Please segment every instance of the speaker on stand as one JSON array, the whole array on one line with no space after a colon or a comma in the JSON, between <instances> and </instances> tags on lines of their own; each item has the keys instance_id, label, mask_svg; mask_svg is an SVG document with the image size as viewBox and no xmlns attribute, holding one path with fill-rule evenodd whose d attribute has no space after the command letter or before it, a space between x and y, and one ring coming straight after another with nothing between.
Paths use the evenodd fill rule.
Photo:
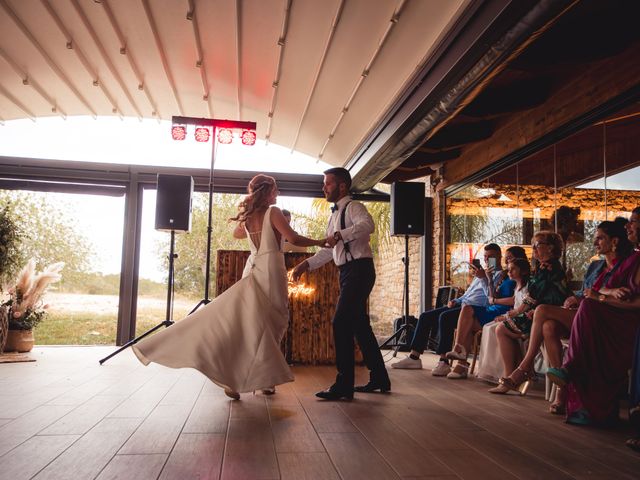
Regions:
<instances>
[{"instance_id":1,"label":"speaker on stand","mask_svg":"<svg viewBox=\"0 0 640 480\"><path fill-rule=\"evenodd\" d=\"M422 237L425 233L425 184L414 182L394 182L391 186L391 236L403 236L405 240L405 255L402 260L404 265L404 311L399 327L393 334L379 346L383 348L395 342L395 350L393 356L397 355L398 350L408 348L413 335L415 320L410 317L409 312L409 237Z\"/></svg>"},{"instance_id":2,"label":"speaker on stand","mask_svg":"<svg viewBox=\"0 0 640 480\"><path fill-rule=\"evenodd\" d=\"M142 334L131 340L109 355L98 362L102 364L109 359L162 327L169 327L174 323L172 319L173 311L174 275L174 261L177 256L174 251L176 231L181 232L189 232L191 228L191 199L194 187L192 176L157 174L157 190L155 220L155 230L168 231L170 235L170 245L168 259L168 278L166 311L165 320Z\"/></svg>"}]
</instances>

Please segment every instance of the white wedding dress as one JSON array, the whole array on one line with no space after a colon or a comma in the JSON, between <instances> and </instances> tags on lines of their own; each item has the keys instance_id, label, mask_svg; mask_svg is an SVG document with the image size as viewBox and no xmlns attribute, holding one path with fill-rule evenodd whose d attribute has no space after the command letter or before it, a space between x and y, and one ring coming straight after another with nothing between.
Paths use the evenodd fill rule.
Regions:
<instances>
[{"instance_id":1,"label":"white wedding dress","mask_svg":"<svg viewBox=\"0 0 640 480\"><path fill-rule=\"evenodd\" d=\"M265 213L260 236L247 234L251 251L241 279L211 302L172 326L143 340L132 347L139 360L146 365L153 362L174 368L190 367L197 369L218 385L240 393L253 391L292 381L294 377L280 350L280 343L287 329L289 319L286 269L280 243L277 239L270 221L271 207ZM254 244L256 236L258 245Z\"/></svg>"}]
</instances>

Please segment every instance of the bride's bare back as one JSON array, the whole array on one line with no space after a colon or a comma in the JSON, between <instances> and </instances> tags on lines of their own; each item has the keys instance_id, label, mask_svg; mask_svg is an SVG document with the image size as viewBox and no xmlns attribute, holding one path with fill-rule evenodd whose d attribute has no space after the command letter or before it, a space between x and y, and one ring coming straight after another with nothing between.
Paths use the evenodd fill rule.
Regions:
<instances>
[{"instance_id":1,"label":"bride's bare back","mask_svg":"<svg viewBox=\"0 0 640 480\"><path fill-rule=\"evenodd\" d=\"M248 234L256 249L260 248L262 229L265 214L268 209L261 209L254 212L246 218L245 225ZM280 244L281 238L281 234L271 223L271 228L272 228L276 237L276 241Z\"/></svg>"}]
</instances>

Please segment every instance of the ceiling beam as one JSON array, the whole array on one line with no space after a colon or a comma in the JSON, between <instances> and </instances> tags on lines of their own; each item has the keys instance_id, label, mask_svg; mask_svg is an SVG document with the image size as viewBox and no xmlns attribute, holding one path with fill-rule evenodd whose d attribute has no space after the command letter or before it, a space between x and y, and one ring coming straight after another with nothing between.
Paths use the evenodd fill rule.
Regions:
<instances>
[{"instance_id":1,"label":"ceiling beam","mask_svg":"<svg viewBox=\"0 0 640 480\"><path fill-rule=\"evenodd\" d=\"M93 117L94 119L98 116L95 110L84 97L73 83L69 79L62 70L50 56L27 27L12 9L5 0L0 0L0 4L11 18L15 24L38 51L52 70L72 92L81 103L86 107Z\"/></svg>"},{"instance_id":2,"label":"ceiling beam","mask_svg":"<svg viewBox=\"0 0 640 480\"><path fill-rule=\"evenodd\" d=\"M210 97L210 88L206 72L206 67L205 65L200 33L199 29L198 18L195 4L195 0L188 0L189 8L186 15L186 19L191 22L193 31L197 58L195 66L199 69L201 81L203 89L203 94L202 98L207 104L208 116L212 118L214 117L212 104Z\"/></svg>"},{"instance_id":3,"label":"ceiling beam","mask_svg":"<svg viewBox=\"0 0 640 480\"><path fill-rule=\"evenodd\" d=\"M336 132L350 108L351 104L356 96L365 80L368 76L371 69L386 43L388 38L400 19L401 14L407 0L400 0L400 1L390 18L388 22L385 31L380 39L376 48L361 74L358 78L354 87L347 101L343 107L326 140L318 154L318 159L322 158L327 147L330 142L334 137Z\"/></svg>"},{"instance_id":4,"label":"ceiling beam","mask_svg":"<svg viewBox=\"0 0 640 480\"><path fill-rule=\"evenodd\" d=\"M137 89L143 91L152 110L151 115L159 120L162 116L153 97L149 91L141 73L131 53L128 48L123 34L107 0L101 0L100 4L103 8L105 13L114 32L118 38L120 45L119 53L125 56L137 81Z\"/></svg>"},{"instance_id":5,"label":"ceiling beam","mask_svg":"<svg viewBox=\"0 0 640 480\"><path fill-rule=\"evenodd\" d=\"M184 115L184 110L178 94L175 82L167 60L166 54L159 33L149 2L149 0L142 0L142 4L155 42L156 48L162 64L166 77L168 81L178 108L180 115Z\"/></svg>"},{"instance_id":6,"label":"ceiling beam","mask_svg":"<svg viewBox=\"0 0 640 480\"><path fill-rule=\"evenodd\" d=\"M7 90L0 84L0 95L4 96L17 107L31 120L35 122L36 118L35 114L32 112L22 103L16 98Z\"/></svg>"},{"instance_id":7,"label":"ceiling beam","mask_svg":"<svg viewBox=\"0 0 640 480\"><path fill-rule=\"evenodd\" d=\"M107 100L111 105L112 113L117 115L122 118L123 114L114 98L100 78L95 68L90 62L77 42L73 38L70 32L64 23L48 0L41 0L41 2L66 40L66 48L73 51L84 68L91 78L93 86L99 88Z\"/></svg>"},{"instance_id":8,"label":"ceiling beam","mask_svg":"<svg viewBox=\"0 0 640 480\"><path fill-rule=\"evenodd\" d=\"M277 102L279 89L279 84L282 71L282 64L287 38L292 0L286 0L280 36L277 43L279 47L278 57L275 76L272 85L272 95L270 108L267 114L268 119L265 137L265 141L268 146L270 139L274 114Z\"/></svg>"},{"instance_id":9,"label":"ceiling beam","mask_svg":"<svg viewBox=\"0 0 640 480\"><path fill-rule=\"evenodd\" d=\"M533 109L513 116L489 139L467 147L459 158L448 162L445 166L443 182L437 188L446 188L448 193L460 188L467 181L479 181L493 172L506 167L540 150L561 139L556 132L580 121L588 121L592 123L599 118L580 119L599 106L640 88L640 40L621 54L595 63L588 70L577 72L574 79L568 81L545 103ZM606 115L612 113L606 111L601 114Z\"/></svg>"},{"instance_id":10,"label":"ceiling beam","mask_svg":"<svg viewBox=\"0 0 640 480\"><path fill-rule=\"evenodd\" d=\"M0 48L0 55L11 67L14 71L21 79L23 86L30 86L50 105L52 113L57 113L64 119L66 119L66 114L64 110L60 108L56 101L47 94L37 81L21 68L13 58L11 58L7 52Z\"/></svg>"},{"instance_id":11,"label":"ceiling beam","mask_svg":"<svg viewBox=\"0 0 640 480\"><path fill-rule=\"evenodd\" d=\"M138 106L134 100L126 85L118 71L108 55L104 46L81 6L78 2L78 0L70 0L77 14L80 18L85 28L91 37L107 67L125 95L129 103L136 113L140 121L143 116Z\"/></svg>"},{"instance_id":12,"label":"ceiling beam","mask_svg":"<svg viewBox=\"0 0 640 480\"><path fill-rule=\"evenodd\" d=\"M297 145L302 126L306 118L308 111L311 102L317 87L320 75L321 75L328 53L330 49L343 11L345 0L340 0L334 16L328 35L326 39L324 48L315 73L301 116L297 123L297 126L293 141L291 145L291 152L293 153ZM322 151L318 157L322 159Z\"/></svg>"}]
</instances>

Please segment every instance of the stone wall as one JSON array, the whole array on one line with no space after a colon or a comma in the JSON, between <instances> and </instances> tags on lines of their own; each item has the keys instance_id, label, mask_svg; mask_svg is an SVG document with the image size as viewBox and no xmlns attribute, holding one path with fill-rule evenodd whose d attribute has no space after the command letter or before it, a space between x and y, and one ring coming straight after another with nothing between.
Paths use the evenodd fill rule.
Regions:
<instances>
[{"instance_id":1,"label":"stone wall","mask_svg":"<svg viewBox=\"0 0 640 480\"><path fill-rule=\"evenodd\" d=\"M405 243L403 237L391 237L388 243L382 246L375 261L377 277L376 284L370 297L369 306L370 314L375 333L379 335L391 335L393 320L404 315L403 295L404 291L404 265L401 261L405 254ZM427 234L432 236L433 248L432 254L433 274L433 294L434 302L439 283L440 274L442 223L440 216L440 203L428 177L425 180L427 197L433 197L433 221L432 226L427 226ZM420 303L420 270L422 262L420 253L421 245L421 238L409 238L409 314L417 317L421 314Z\"/></svg>"},{"instance_id":2,"label":"stone wall","mask_svg":"<svg viewBox=\"0 0 640 480\"><path fill-rule=\"evenodd\" d=\"M382 246L375 261L376 275L376 283L370 297L369 304L369 310L372 324L377 335L388 335L392 333L392 326L393 320L404 315L404 305L403 301L404 289L404 265L401 261L405 254L405 242L403 237L391 237L388 243ZM409 238L409 315L419 316L420 300L420 238Z\"/></svg>"}]
</instances>

